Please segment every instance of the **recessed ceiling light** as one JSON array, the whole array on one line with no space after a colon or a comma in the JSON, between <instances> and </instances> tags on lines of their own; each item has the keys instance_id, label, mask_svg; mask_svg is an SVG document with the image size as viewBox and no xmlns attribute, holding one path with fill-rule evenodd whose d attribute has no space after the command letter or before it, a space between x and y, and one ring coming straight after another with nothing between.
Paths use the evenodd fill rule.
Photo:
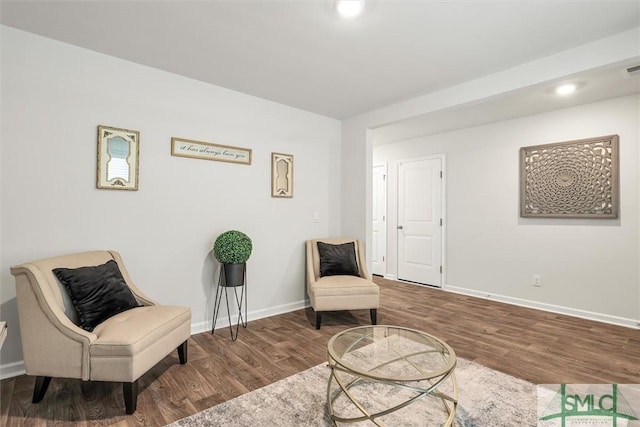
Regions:
<instances>
[{"instance_id":1,"label":"recessed ceiling light","mask_svg":"<svg viewBox=\"0 0 640 427\"><path fill-rule=\"evenodd\" d=\"M364 8L364 0L337 0L335 4L336 9L341 17L351 19L356 17L360 15Z\"/></svg>"},{"instance_id":2,"label":"recessed ceiling light","mask_svg":"<svg viewBox=\"0 0 640 427\"><path fill-rule=\"evenodd\" d=\"M574 84L564 84L559 86L558 86L555 91L557 95L568 95L572 93L576 90L576 85Z\"/></svg>"}]
</instances>

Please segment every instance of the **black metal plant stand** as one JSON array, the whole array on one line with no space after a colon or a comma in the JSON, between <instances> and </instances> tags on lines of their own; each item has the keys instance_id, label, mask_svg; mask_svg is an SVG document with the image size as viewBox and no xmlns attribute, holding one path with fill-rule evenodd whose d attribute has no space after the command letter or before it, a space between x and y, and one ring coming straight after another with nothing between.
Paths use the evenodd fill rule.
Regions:
<instances>
[{"instance_id":1,"label":"black metal plant stand","mask_svg":"<svg viewBox=\"0 0 640 427\"><path fill-rule=\"evenodd\" d=\"M220 309L220 304L224 294L227 309L229 328L232 341L237 340L238 332L241 324L245 329L247 326L247 294L246 289L247 285L246 272L246 263L243 266L243 280L242 285L228 286L226 282L225 269L224 265L221 266L217 290L216 289L215 303L212 324L212 334L214 333L217 319ZM228 292L229 288L233 288L233 292L238 309L238 317L235 331L235 335L232 326L230 308ZM243 301L244 303L244 314L243 316L242 309ZM240 296L238 296L238 288L240 288Z\"/></svg>"}]
</instances>

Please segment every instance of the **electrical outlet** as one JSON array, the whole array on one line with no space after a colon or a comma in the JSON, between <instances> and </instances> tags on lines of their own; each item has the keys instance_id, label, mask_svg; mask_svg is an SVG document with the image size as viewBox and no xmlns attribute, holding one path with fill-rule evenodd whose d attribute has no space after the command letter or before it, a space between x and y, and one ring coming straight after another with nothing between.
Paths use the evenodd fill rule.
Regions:
<instances>
[{"instance_id":1,"label":"electrical outlet","mask_svg":"<svg viewBox=\"0 0 640 427\"><path fill-rule=\"evenodd\" d=\"M542 287L542 276L537 274L533 274L535 275L532 275L532 285L535 287Z\"/></svg>"}]
</instances>

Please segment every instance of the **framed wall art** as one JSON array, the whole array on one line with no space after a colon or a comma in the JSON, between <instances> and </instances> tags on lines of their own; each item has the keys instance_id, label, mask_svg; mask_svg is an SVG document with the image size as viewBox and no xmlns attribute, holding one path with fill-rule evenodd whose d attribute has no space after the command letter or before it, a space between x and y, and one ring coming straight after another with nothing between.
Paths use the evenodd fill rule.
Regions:
<instances>
[{"instance_id":1,"label":"framed wall art","mask_svg":"<svg viewBox=\"0 0 640 427\"><path fill-rule=\"evenodd\" d=\"M104 189L129 190L138 190L139 162L139 145L140 133L137 131L110 127L98 125L98 134L97 173L97 189Z\"/></svg>"},{"instance_id":2,"label":"framed wall art","mask_svg":"<svg viewBox=\"0 0 640 427\"><path fill-rule=\"evenodd\" d=\"M249 165L251 165L252 159L252 150L245 148L216 144L203 142L187 139L173 137L171 140L171 155L181 157L228 162Z\"/></svg>"},{"instance_id":3,"label":"framed wall art","mask_svg":"<svg viewBox=\"0 0 640 427\"><path fill-rule=\"evenodd\" d=\"M272 197L290 198L293 197L293 155L278 153L272 153L272 177L271 184L272 192Z\"/></svg>"},{"instance_id":4,"label":"framed wall art","mask_svg":"<svg viewBox=\"0 0 640 427\"><path fill-rule=\"evenodd\" d=\"M525 147L520 148L520 216L525 217L570 218L617 218L619 199L618 176L618 135L610 135L600 137Z\"/></svg>"}]
</instances>

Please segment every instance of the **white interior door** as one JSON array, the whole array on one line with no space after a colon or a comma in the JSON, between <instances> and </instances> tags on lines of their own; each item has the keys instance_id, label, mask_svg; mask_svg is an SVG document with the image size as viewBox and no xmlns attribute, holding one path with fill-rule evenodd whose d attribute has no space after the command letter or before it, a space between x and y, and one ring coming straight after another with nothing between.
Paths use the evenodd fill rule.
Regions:
<instances>
[{"instance_id":1,"label":"white interior door","mask_svg":"<svg viewBox=\"0 0 640 427\"><path fill-rule=\"evenodd\" d=\"M442 158L437 158L418 160L398 163L398 279L441 287L442 282L441 275L442 243Z\"/></svg>"},{"instance_id":2,"label":"white interior door","mask_svg":"<svg viewBox=\"0 0 640 427\"><path fill-rule=\"evenodd\" d=\"M372 187L373 197L373 209L372 240L372 273L378 275L384 276L386 273L386 239L387 235L386 226L387 192L386 179L387 169L386 165L377 165L373 167L373 183Z\"/></svg>"}]
</instances>

